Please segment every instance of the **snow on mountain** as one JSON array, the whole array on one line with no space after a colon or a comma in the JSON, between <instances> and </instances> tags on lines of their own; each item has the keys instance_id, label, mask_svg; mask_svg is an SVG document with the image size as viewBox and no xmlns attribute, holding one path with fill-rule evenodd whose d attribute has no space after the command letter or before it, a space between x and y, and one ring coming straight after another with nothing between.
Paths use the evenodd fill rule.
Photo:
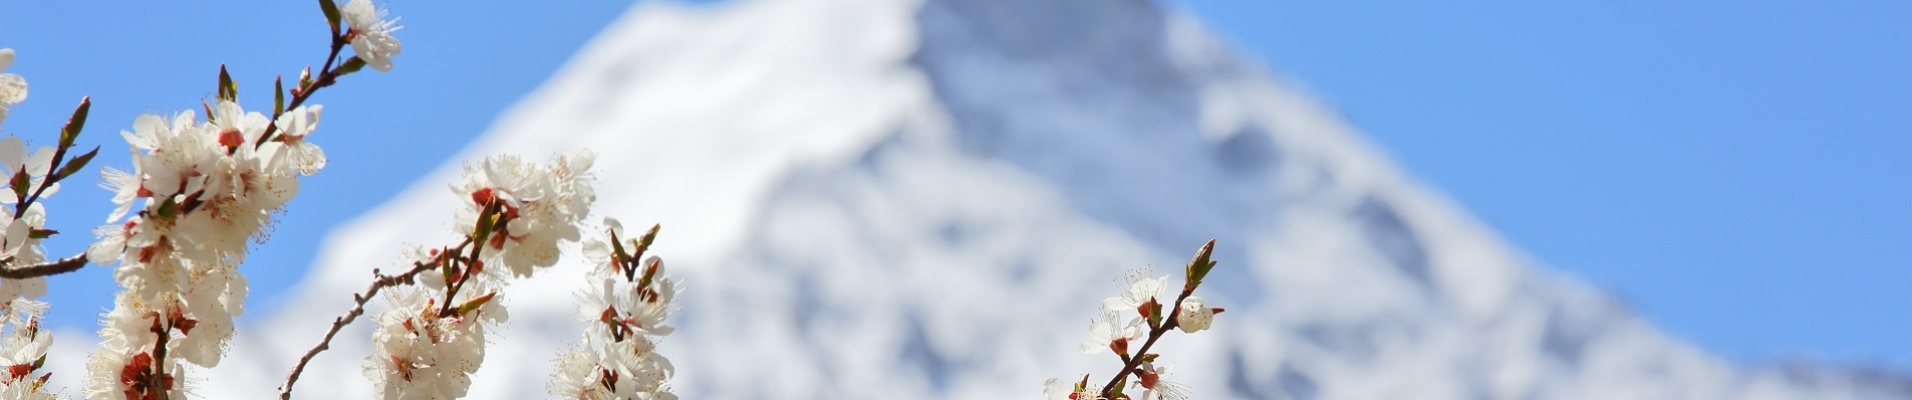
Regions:
<instances>
[{"instance_id":1,"label":"snow on mountain","mask_svg":"<svg viewBox=\"0 0 1912 400\"><path fill-rule=\"evenodd\" d=\"M1406 176L1327 108L1209 36L1197 22L1146 0L746 0L710 7L643 1L458 157L467 161L506 151L536 158L584 147L600 152L598 214L665 226L655 249L686 282L678 330L661 349L678 364L677 392L685 398L1038 398L1044 378L1112 374L1115 360L1075 351L1101 298L1115 294L1122 271L1152 265L1173 274L1204 239L1217 238L1220 267L1204 290L1211 303L1229 308L1209 333L1170 336L1158 347L1198 399L1815 399L1912 398L1907 382L1832 371L1745 370L1664 335L1606 295L1540 267L1454 206ZM268 398L296 358L368 282L373 268L391 268L404 245L450 243L455 162L331 236L316 267L285 307L240 334L226 363L204 376L199 393L208 398ZM572 317L583 268L575 259L507 291L512 320L494 339L471 396L484 399L539 398L554 355L583 329ZM368 398L372 391L360 371L372 324L361 319L318 359L298 387L304 398ZM64 339L62 353L84 351Z\"/></svg>"}]
</instances>

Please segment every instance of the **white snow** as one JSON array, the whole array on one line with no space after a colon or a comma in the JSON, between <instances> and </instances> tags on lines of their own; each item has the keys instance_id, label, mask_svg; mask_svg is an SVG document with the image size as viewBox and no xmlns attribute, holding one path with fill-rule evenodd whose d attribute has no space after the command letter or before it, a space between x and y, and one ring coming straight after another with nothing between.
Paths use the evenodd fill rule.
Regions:
<instances>
[{"instance_id":1,"label":"white snow","mask_svg":"<svg viewBox=\"0 0 1912 400\"><path fill-rule=\"evenodd\" d=\"M1102 297L1115 295L1121 271L1152 265L1174 275L1203 239L1217 237L1219 268L1203 291L1211 304L1227 307L1210 332L1166 337L1158 349L1198 398L1467 399L1816 399L1904 397L1904 384L1742 370L1658 332L1605 295L1537 265L1452 204L1415 183L1329 110L1207 35L1197 21L1141 0L743 0L707 8L643 1L457 158L468 160L506 151L537 158L581 147L599 151L599 212L635 225L663 224L655 249L686 282L678 331L661 347L680 369L675 383L682 398L1037 398L1043 379L1091 373L1106 380L1116 361L1075 352ZM222 367L201 373L198 394L208 398L269 398L292 364L380 267L390 267L401 246L452 241L449 184L459 169L453 162L371 213L333 232L311 274L276 314L242 332ZM471 393L482 399L539 398L554 355L583 328L570 316L583 273L576 258L506 292L513 319L495 338ZM302 398L365 398L372 393L359 371L371 324L350 327L306 374L298 390ZM75 355L87 340L73 334L58 341L60 354ZM55 365L59 382L83 376L76 365Z\"/></svg>"}]
</instances>

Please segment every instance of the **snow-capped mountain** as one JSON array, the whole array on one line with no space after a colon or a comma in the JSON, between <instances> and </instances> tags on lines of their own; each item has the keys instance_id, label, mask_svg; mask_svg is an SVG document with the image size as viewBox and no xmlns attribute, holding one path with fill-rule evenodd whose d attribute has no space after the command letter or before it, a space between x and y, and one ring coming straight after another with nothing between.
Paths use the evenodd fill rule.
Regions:
<instances>
[{"instance_id":1,"label":"snow-capped mountain","mask_svg":"<svg viewBox=\"0 0 1912 400\"><path fill-rule=\"evenodd\" d=\"M1147 0L744 0L707 8L643 1L458 157L467 161L506 151L535 158L586 147L600 152L598 214L665 227L654 249L686 283L675 334L661 348L679 367L675 385L682 398L1037 398L1045 378L1113 374L1114 359L1076 352L1101 299L1115 294L1122 271L1154 265L1171 275L1204 240L1217 237L1219 267L1203 290L1210 303L1228 308L1209 333L1169 336L1157 347L1197 399L1819 399L1912 398L1908 383L1839 373L1755 371L1741 368L1666 336L1602 293L1538 266L1437 194L1416 184L1335 114L1210 36L1195 20ZM374 212L333 232L312 273L282 309L240 333L222 367L202 373L199 394L209 398L269 398L291 364L381 267L391 269L405 245L450 243L459 164L453 162ZM580 333L572 294L584 287L581 260L573 259L509 289L510 325L498 331L472 390L474 399L540 398L555 355ZM373 392L359 371L373 323L362 319L310 368L298 388L305 398L366 398ZM62 340L65 353L87 341Z\"/></svg>"}]
</instances>

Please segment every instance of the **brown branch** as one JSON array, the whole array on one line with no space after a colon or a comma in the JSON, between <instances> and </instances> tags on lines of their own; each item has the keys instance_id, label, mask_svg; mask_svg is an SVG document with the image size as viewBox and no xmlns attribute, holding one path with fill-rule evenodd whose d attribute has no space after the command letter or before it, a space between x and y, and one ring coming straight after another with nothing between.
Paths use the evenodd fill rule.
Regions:
<instances>
[{"instance_id":1,"label":"brown branch","mask_svg":"<svg viewBox=\"0 0 1912 400\"><path fill-rule=\"evenodd\" d=\"M1114 388L1132 374L1136 373L1140 366L1147 357L1147 351L1165 334L1179 325L1178 317L1183 301L1190 297L1200 282L1198 276L1188 277L1172 308L1167 309L1162 324L1151 328L1148 338L1132 357L1125 354L1119 354L1124 362L1124 366L1102 389L1100 397L1106 399L1112 397ZM1205 275L1206 270L1204 265L1202 272L1195 272L1198 264L1209 264L1210 255L1215 241L1211 239L1198 250L1188 269L1192 275Z\"/></svg>"},{"instance_id":2,"label":"brown branch","mask_svg":"<svg viewBox=\"0 0 1912 400\"><path fill-rule=\"evenodd\" d=\"M485 244L481 243L471 247L471 253L467 258L463 260L466 266L464 270L459 273L460 277L455 283L455 285L449 285L443 300L440 310L438 314L441 319L452 315L452 305L458 292L470 280L476 278L476 271L474 270L481 261L479 255Z\"/></svg>"},{"instance_id":3,"label":"brown branch","mask_svg":"<svg viewBox=\"0 0 1912 400\"><path fill-rule=\"evenodd\" d=\"M155 320L151 332L157 335L153 353L153 372L148 383L149 395L153 390L157 390L157 399L162 400L168 400L170 396L171 383L166 380L165 368L167 353L167 344L170 337L171 326L163 321L167 317L163 315L155 315Z\"/></svg>"},{"instance_id":4,"label":"brown branch","mask_svg":"<svg viewBox=\"0 0 1912 400\"><path fill-rule=\"evenodd\" d=\"M27 198L21 200L15 204L14 216L23 215L26 210L43 195L46 190L51 186L58 183L61 179L58 172L61 170L62 160L69 147L64 145L60 146L56 146L55 153L52 159L49 163L48 175Z\"/></svg>"},{"instance_id":5,"label":"brown branch","mask_svg":"<svg viewBox=\"0 0 1912 400\"><path fill-rule=\"evenodd\" d=\"M415 262L412 269L396 275L383 275L374 270L375 279L363 294L354 294L354 305L345 315L336 318L329 329L318 344L304 353L286 379L278 397L282 400L290 400L293 387L305 368L318 353L328 350L330 341L347 325L351 323L364 312L364 307L382 288L410 283L417 274L433 269L443 262L447 255L457 253L473 242L468 238L463 242L455 247L440 252L429 260Z\"/></svg>"},{"instance_id":6,"label":"brown branch","mask_svg":"<svg viewBox=\"0 0 1912 400\"><path fill-rule=\"evenodd\" d=\"M36 278L67 273L76 271L84 267L87 261L87 256L84 253L77 255L49 262L19 267L4 267L14 260L10 257L0 260L0 278L11 279L15 280Z\"/></svg>"}]
</instances>

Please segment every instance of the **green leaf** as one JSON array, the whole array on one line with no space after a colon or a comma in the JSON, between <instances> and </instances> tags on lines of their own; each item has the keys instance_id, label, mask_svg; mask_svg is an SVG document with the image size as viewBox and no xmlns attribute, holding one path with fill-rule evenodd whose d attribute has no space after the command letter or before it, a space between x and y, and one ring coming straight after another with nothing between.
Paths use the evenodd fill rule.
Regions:
<instances>
[{"instance_id":1,"label":"green leaf","mask_svg":"<svg viewBox=\"0 0 1912 400\"><path fill-rule=\"evenodd\" d=\"M475 226L472 234L474 246L485 246L490 235L496 226L501 216L496 206L488 206L482 209Z\"/></svg>"},{"instance_id":2,"label":"green leaf","mask_svg":"<svg viewBox=\"0 0 1912 400\"><path fill-rule=\"evenodd\" d=\"M341 17L340 11L332 0L319 0L320 6L328 24L332 31L334 36L338 36L339 30L339 24Z\"/></svg>"},{"instance_id":3,"label":"green leaf","mask_svg":"<svg viewBox=\"0 0 1912 400\"><path fill-rule=\"evenodd\" d=\"M361 70L366 64L364 60L356 56L348 59L335 69L336 73L335 76L344 76Z\"/></svg>"},{"instance_id":4,"label":"green leaf","mask_svg":"<svg viewBox=\"0 0 1912 400\"><path fill-rule=\"evenodd\" d=\"M641 290L649 287L653 281L656 273L661 265L662 261L654 259L652 262L645 264L645 270L638 283L637 288Z\"/></svg>"},{"instance_id":5,"label":"green leaf","mask_svg":"<svg viewBox=\"0 0 1912 400\"><path fill-rule=\"evenodd\" d=\"M226 101L236 101L237 89L236 84L231 77L225 65L222 64L220 68L219 81L219 99Z\"/></svg>"},{"instance_id":6,"label":"green leaf","mask_svg":"<svg viewBox=\"0 0 1912 400\"><path fill-rule=\"evenodd\" d=\"M29 238L34 239L44 239L59 233L57 230L47 229L31 229L29 232Z\"/></svg>"},{"instance_id":7,"label":"green leaf","mask_svg":"<svg viewBox=\"0 0 1912 400\"><path fill-rule=\"evenodd\" d=\"M283 113L285 101L284 100L284 91L282 83L282 77L275 77L274 85L274 100L273 113L275 116Z\"/></svg>"},{"instance_id":8,"label":"green leaf","mask_svg":"<svg viewBox=\"0 0 1912 400\"><path fill-rule=\"evenodd\" d=\"M621 243L619 238L614 231L608 233L610 241L609 241L616 259L613 263L622 263L622 261L630 258L629 254Z\"/></svg>"},{"instance_id":9,"label":"green leaf","mask_svg":"<svg viewBox=\"0 0 1912 400\"><path fill-rule=\"evenodd\" d=\"M90 96L83 98L81 102L67 122L62 128L59 143L59 147L64 148L71 147L76 140L78 135L82 129L90 112Z\"/></svg>"},{"instance_id":10,"label":"green leaf","mask_svg":"<svg viewBox=\"0 0 1912 400\"><path fill-rule=\"evenodd\" d=\"M474 243L481 245L486 241L493 227L494 221L490 214L480 215L472 233Z\"/></svg>"},{"instance_id":11,"label":"green leaf","mask_svg":"<svg viewBox=\"0 0 1912 400\"><path fill-rule=\"evenodd\" d=\"M76 173L87 165L97 154L100 146L96 146L95 148L88 152L72 158L55 174L52 180L57 181L62 180Z\"/></svg>"}]
</instances>

